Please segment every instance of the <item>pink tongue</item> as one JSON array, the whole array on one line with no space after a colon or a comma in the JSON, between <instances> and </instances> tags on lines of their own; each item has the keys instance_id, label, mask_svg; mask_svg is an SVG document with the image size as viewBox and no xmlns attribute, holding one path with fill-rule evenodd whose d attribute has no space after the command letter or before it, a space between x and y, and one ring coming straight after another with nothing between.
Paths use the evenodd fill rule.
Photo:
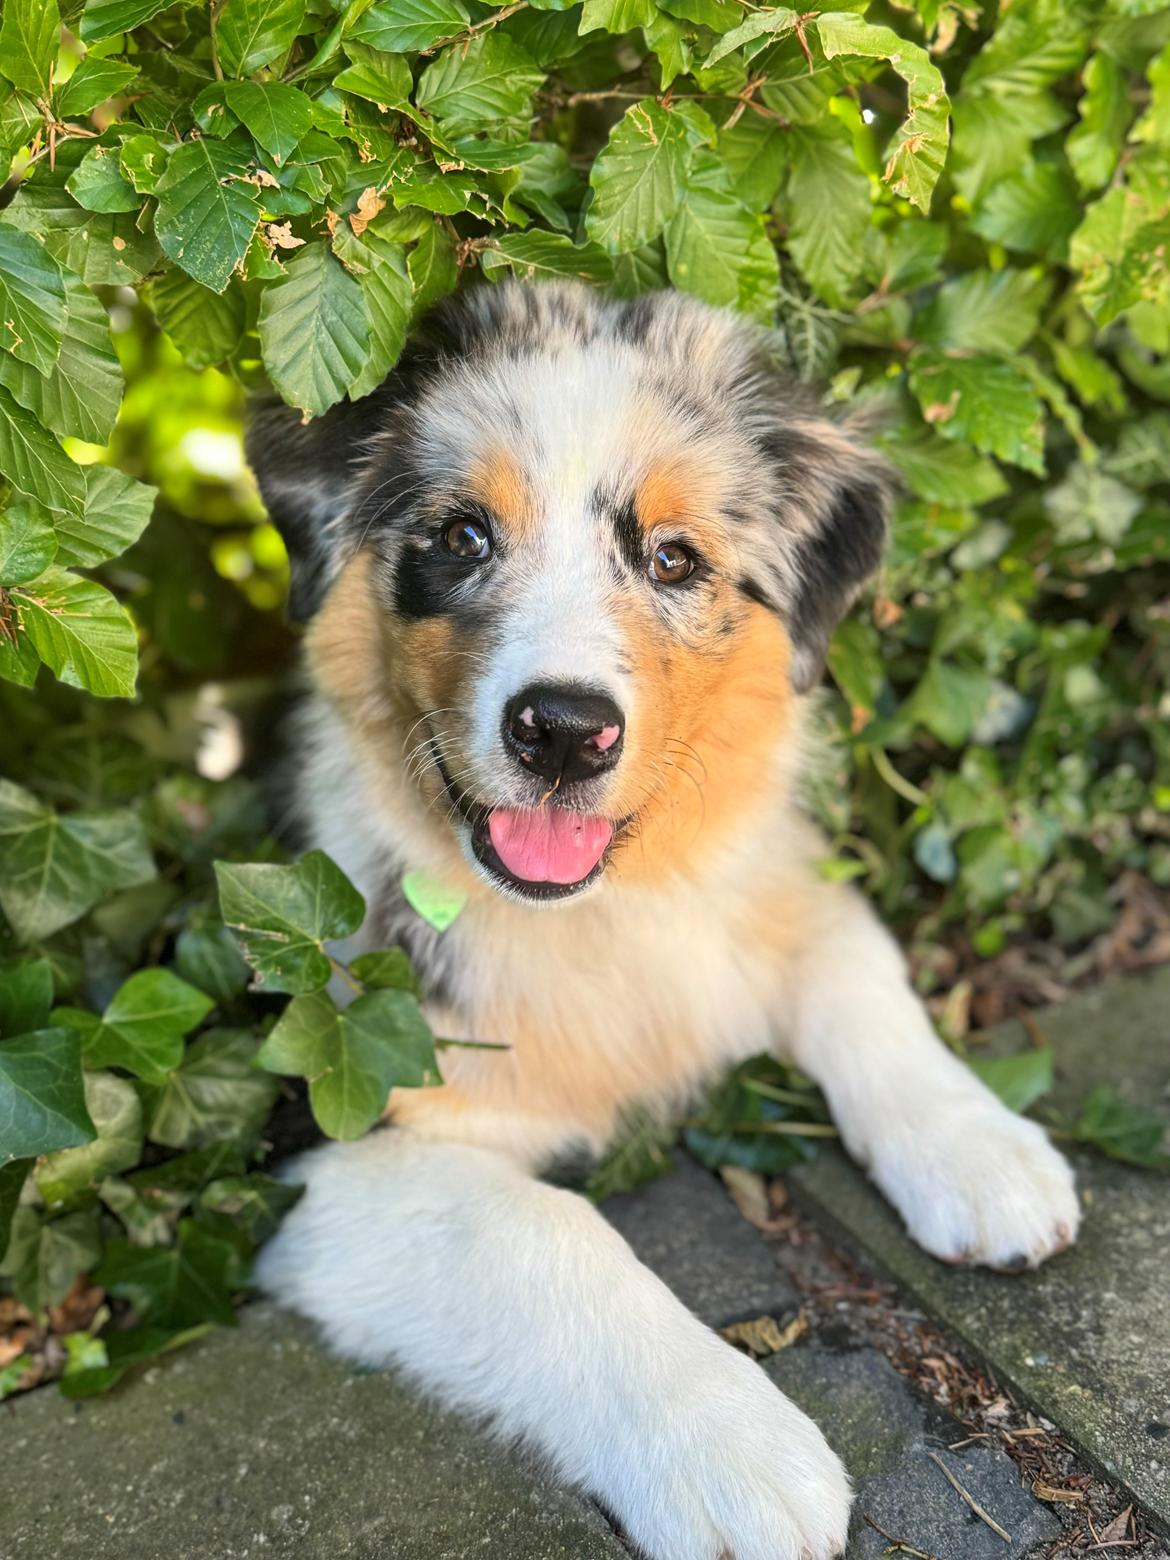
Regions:
<instances>
[{"instance_id":1,"label":"pink tongue","mask_svg":"<svg viewBox=\"0 0 1170 1560\"><path fill-rule=\"evenodd\" d=\"M587 876L600 860L612 837L612 825L602 817L581 814L554 807L514 810L497 808L489 815L488 828L492 845L506 868L516 877L530 882L575 883Z\"/></svg>"}]
</instances>

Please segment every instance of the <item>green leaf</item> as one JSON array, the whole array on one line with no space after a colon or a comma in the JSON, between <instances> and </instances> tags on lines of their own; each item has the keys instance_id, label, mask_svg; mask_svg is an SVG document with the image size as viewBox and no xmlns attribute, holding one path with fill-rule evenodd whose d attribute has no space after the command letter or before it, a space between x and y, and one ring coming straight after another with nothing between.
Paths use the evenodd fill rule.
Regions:
<instances>
[{"instance_id":1,"label":"green leaf","mask_svg":"<svg viewBox=\"0 0 1170 1560\"><path fill-rule=\"evenodd\" d=\"M172 1247L139 1248L118 1237L108 1243L93 1278L114 1296L130 1300L140 1321L148 1325L166 1328L186 1328L208 1320L222 1326L234 1326L236 1320L229 1279L236 1258L232 1246L203 1230L191 1219L180 1223L177 1243Z\"/></svg>"},{"instance_id":2,"label":"green leaf","mask_svg":"<svg viewBox=\"0 0 1170 1560\"><path fill-rule=\"evenodd\" d=\"M159 1082L181 1062L184 1037L203 1020L214 1005L212 998L163 968L136 971L120 988L106 1008L99 1024L83 1036L83 1055L87 1068L120 1067L150 1082Z\"/></svg>"},{"instance_id":3,"label":"green leaf","mask_svg":"<svg viewBox=\"0 0 1170 1560\"><path fill-rule=\"evenodd\" d=\"M75 276L65 276L67 317L60 354L51 371L45 376L11 358L0 357L0 381L17 401L48 429L60 437L71 436L101 445L109 441L123 393L122 371L112 343L106 310L92 292Z\"/></svg>"},{"instance_id":4,"label":"green leaf","mask_svg":"<svg viewBox=\"0 0 1170 1560\"><path fill-rule=\"evenodd\" d=\"M66 183L66 188L78 203L88 210L101 213L137 211L143 205L142 198L121 172L118 147L97 146L88 152Z\"/></svg>"},{"instance_id":5,"label":"green leaf","mask_svg":"<svg viewBox=\"0 0 1170 1560\"><path fill-rule=\"evenodd\" d=\"M949 357L921 348L910 359L909 382L927 421L945 437L961 441L968 440L980 450L1038 474L1043 474L1043 408L1030 382L1009 364L989 357Z\"/></svg>"},{"instance_id":6,"label":"green leaf","mask_svg":"<svg viewBox=\"0 0 1170 1560\"><path fill-rule=\"evenodd\" d=\"M149 301L161 326L191 368L198 370L218 365L231 356L242 338L246 322L246 307L243 293L234 282L218 295L175 268L165 272L150 285Z\"/></svg>"},{"instance_id":7,"label":"green leaf","mask_svg":"<svg viewBox=\"0 0 1170 1560\"><path fill-rule=\"evenodd\" d=\"M1020 270L1006 268L998 272L971 271L944 284L920 318L916 334L922 342L945 349L1011 355L1019 351L1035 334L1048 289L1044 281Z\"/></svg>"},{"instance_id":8,"label":"green leaf","mask_svg":"<svg viewBox=\"0 0 1170 1560\"><path fill-rule=\"evenodd\" d=\"M55 1211L82 1196L96 1191L103 1178L137 1165L143 1144L142 1107L133 1085L110 1074L89 1072L84 1075L84 1097L87 1110L98 1134L93 1141L82 1146L62 1149L41 1160L34 1173L36 1187L50 1209Z\"/></svg>"},{"instance_id":9,"label":"green leaf","mask_svg":"<svg viewBox=\"0 0 1170 1560\"><path fill-rule=\"evenodd\" d=\"M49 1220L35 1207L20 1206L13 1220L10 1243L0 1270L11 1278L13 1291L19 1300L36 1313L62 1301L78 1276L91 1271L100 1254L101 1246L96 1208L75 1212Z\"/></svg>"},{"instance_id":10,"label":"green leaf","mask_svg":"<svg viewBox=\"0 0 1170 1560\"><path fill-rule=\"evenodd\" d=\"M1030 166L1033 143L1059 129L1069 118L1066 108L1048 91L1003 98L989 94L961 94L954 107L954 131L949 171L963 196L970 201L975 202L994 190L1004 178Z\"/></svg>"},{"instance_id":11,"label":"green leaf","mask_svg":"<svg viewBox=\"0 0 1170 1560\"><path fill-rule=\"evenodd\" d=\"M150 1091L148 1137L152 1142L175 1148L196 1149L217 1143L250 1148L262 1130L280 1087L274 1079L255 1067L256 1043L249 1031L210 1030L189 1045L182 1065L169 1074L161 1089Z\"/></svg>"},{"instance_id":12,"label":"green leaf","mask_svg":"<svg viewBox=\"0 0 1170 1560\"><path fill-rule=\"evenodd\" d=\"M250 1175L226 1178L210 1183L200 1195L200 1210L232 1224L245 1235L250 1245L258 1245L274 1234L283 1217L299 1200L303 1193L303 1187L289 1185L261 1172L255 1172Z\"/></svg>"},{"instance_id":13,"label":"green leaf","mask_svg":"<svg viewBox=\"0 0 1170 1560\"><path fill-rule=\"evenodd\" d=\"M31 235L0 223L0 353L11 356L42 374L50 373L59 355L66 322L65 284L59 264Z\"/></svg>"},{"instance_id":14,"label":"green leaf","mask_svg":"<svg viewBox=\"0 0 1170 1560\"><path fill-rule=\"evenodd\" d=\"M432 1037L415 999L406 992L389 989L367 993L340 1012L326 992L316 992L293 1000L259 1051L258 1064L272 1072L308 1077L310 1084L310 1101L315 1119L328 1136L349 1140L363 1135L382 1116L391 1088L423 1086L440 1082Z\"/></svg>"},{"instance_id":15,"label":"green leaf","mask_svg":"<svg viewBox=\"0 0 1170 1560\"><path fill-rule=\"evenodd\" d=\"M429 49L437 43L463 31L469 24L469 15L461 0L378 0L359 18L350 35L352 39L390 53L410 53Z\"/></svg>"},{"instance_id":16,"label":"green leaf","mask_svg":"<svg viewBox=\"0 0 1170 1560\"><path fill-rule=\"evenodd\" d=\"M422 235L408 256L408 269L414 294L412 315L416 319L454 289L459 278L453 242L446 230L437 222L432 222Z\"/></svg>"},{"instance_id":17,"label":"green leaf","mask_svg":"<svg viewBox=\"0 0 1170 1560\"><path fill-rule=\"evenodd\" d=\"M886 60L907 86L907 114L889 147L883 177L895 192L925 212L929 210L931 197L947 156L950 106L942 75L923 48L901 37L885 26L876 26L850 13L820 15L814 25L827 60L843 55Z\"/></svg>"},{"instance_id":18,"label":"green leaf","mask_svg":"<svg viewBox=\"0 0 1170 1560\"><path fill-rule=\"evenodd\" d=\"M59 117L63 120L87 115L97 106L122 94L139 73L134 65L110 59L98 58L91 55L82 60L64 85L57 87L54 93L54 106Z\"/></svg>"},{"instance_id":19,"label":"green leaf","mask_svg":"<svg viewBox=\"0 0 1170 1560\"><path fill-rule=\"evenodd\" d=\"M218 52L222 68L230 76L248 75L275 60L289 49L302 29L305 10L304 0L226 0L217 24Z\"/></svg>"},{"instance_id":20,"label":"green leaf","mask_svg":"<svg viewBox=\"0 0 1170 1560\"><path fill-rule=\"evenodd\" d=\"M231 932L217 917L206 911L194 912L176 940L175 951L175 967L180 976L222 1004L245 992L250 976L250 971Z\"/></svg>"},{"instance_id":21,"label":"green leaf","mask_svg":"<svg viewBox=\"0 0 1170 1560\"><path fill-rule=\"evenodd\" d=\"M798 12L782 7L754 10L741 25L725 33L708 56L706 62L707 69L747 44L761 38L776 38L792 32L798 20Z\"/></svg>"},{"instance_id":22,"label":"green leaf","mask_svg":"<svg viewBox=\"0 0 1170 1560\"><path fill-rule=\"evenodd\" d=\"M444 50L425 70L419 80L415 96L418 107L435 116L447 134L454 135L521 124L526 128L531 113L533 95L545 80L545 74L525 50L497 30L478 35L467 44L456 44Z\"/></svg>"},{"instance_id":23,"label":"green leaf","mask_svg":"<svg viewBox=\"0 0 1170 1560\"><path fill-rule=\"evenodd\" d=\"M45 513L30 503L20 503L0 514L0 586L16 584L34 579L52 564L57 552L57 538L51 522Z\"/></svg>"},{"instance_id":24,"label":"green leaf","mask_svg":"<svg viewBox=\"0 0 1170 1560\"><path fill-rule=\"evenodd\" d=\"M1059 263L1067 256L1070 236L1077 227L1081 212L1074 184L1066 171L1058 164L1041 164L1021 171L995 184L971 219L971 229L985 238L1001 243L1010 249L1038 255Z\"/></svg>"},{"instance_id":25,"label":"green leaf","mask_svg":"<svg viewBox=\"0 0 1170 1560\"><path fill-rule=\"evenodd\" d=\"M402 56L389 54L360 44L347 44L346 51L351 63L333 79L335 89L353 94L374 103L383 109L407 104L411 95L413 84L408 62Z\"/></svg>"},{"instance_id":26,"label":"green leaf","mask_svg":"<svg viewBox=\"0 0 1170 1560\"><path fill-rule=\"evenodd\" d=\"M1084 191L1098 190L1109 181L1116 166L1132 115L1126 72L1107 52L1099 50L1090 58L1083 72L1084 93L1078 106L1080 122L1066 141L1066 153L1080 188Z\"/></svg>"},{"instance_id":27,"label":"green leaf","mask_svg":"<svg viewBox=\"0 0 1170 1560\"><path fill-rule=\"evenodd\" d=\"M22 1191L34 1162L31 1157L12 1161L0 1166L0 1263L7 1253L13 1220L17 1209Z\"/></svg>"},{"instance_id":28,"label":"green leaf","mask_svg":"<svg viewBox=\"0 0 1170 1560\"><path fill-rule=\"evenodd\" d=\"M965 94L975 87L1008 103L1022 93L1032 92L1072 73L1079 67L1086 53L1086 27L1080 15L1070 10L1064 0L1032 0L1032 4L1006 12L983 48L967 68L962 81Z\"/></svg>"},{"instance_id":29,"label":"green leaf","mask_svg":"<svg viewBox=\"0 0 1170 1560\"><path fill-rule=\"evenodd\" d=\"M690 152L686 123L678 114L670 113L650 98L632 106L611 132L607 143L596 159L589 179L594 196L586 214L586 234L609 253L623 253L640 248L663 231L682 203Z\"/></svg>"},{"instance_id":30,"label":"green leaf","mask_svg":"<svg viewBox=\"0 0 1170 1560\"><path fill-rule=\"evenodd\" d=\"M348 387L350 398L356 400L370 393L381 385L401 354L412 314L413 293L403 247L368 227L360 237L354 235L349 224L339 224L333 236L333 250L360 284L370 325L367 358L361 370Z\"/></svg>"},{"instance_id":31,"label":"green leaf","mask_svg":"<svg viewBox=\"0 0 1170 1560\"><path fill-rule=\"evenodd\" d=\"M135 213L91 213L76 203L65 189L63 182L39 182L35 180L24 183L5 213L5 222L41 239L46 249L81 281L91 285L134 284L158 263L159 249L152 232L139 230Z\"/></svg>"},{"instance_id":32,"label":"green leaf","mask_svg":"<svg viewBox=\"0 0 1170 1560\"><path fill-rule=\"evenodd\" d=\"M20 625L40 657L61 681L102 697L130 697L134 696L137 670L137 633L128 612L107 589L93 581L53 567L33 582L12 592Z\"/></svg>"},{"instance_id":33,"label":"green leaf","mask_svg":"<svg viewBox=\"0 0 1170 1560\"><path fill-rule=\"evenodd\" d=\"M1163 1116L1145 1106L1128 1103L1110 1084L1094 1089L1084 1102L1075 1129L1077 1138L1113 1158L1146 1168L1170 1169L1170 1155L1161 1146L1166 1138L1167 1124Z\"/></svg>"},{"instance_id":34,"label":"green leaf","mask_svg":"<svg viewBox=\"0 0 1170 1560\"><path fill-rule=\"evenodd\" d=\"M51 965L46 958L22 958L0 965L0 1038L9 1038L47 1027L54 991Z\"/></svg>"},{"instance_id":35,"label":"green leaf","mask_svg":"<svg viewBox=\"0 0 1170 1560\"><path fill-rule=\"evenodd\" d=\"M79 35L84 42L90 43L134 29L167 7L174 0L88 0L80 20Z\"/></svg>"},{"instance_id":36,"label":"green leaf","mask_svg":"<svg viewBox=\"0 0 1170 1560\"><path fill-rule=\"evenodd\" d=\"M623 1112L611 1145L589 1177L585 1191L590 1200L600 1203L612 1196L630 1192L669 1173L673 1166L673 1151L678 1129L646 1109Z\"/></svg>"},{"instance_id":37,"label":"green leaf","mask_svg":"<svg viewBox=\"0 0 1170 1560\"><path fill-rule=\"evenodd\" d=\"M0 1164L91 1142L97 1132L86 1107L79 1038L67 1029L52 1027L0 1042Z\"/></svg>"},{"instance_id":38,"label":"green leaf","mask_svg":"<svg viewBox=\"0 0 1170 1560\"><path fill-rule=\"evenodd\" d=\"M668 271L673 285L716 306L734 308L768 322L774 318L778 298L779 272L776 253L764 229L763 218L748 211L734 196L713 189L691 188L665 233Z\"/></svg>"},{"instance_id":39,"label":"green leaf","mask_svg":"<svg viewBox=\"0 0 1170 1560\"><path fill-rule=\"evenodd\" d=\"M133 813L117 811L60 815L39 803L33 795L8 781L0 780L0 905L17 935L25 942L37 941L70 924L114 890L146 881L154 876L154 867L141 824Z\"/></svg>"},{"instance_id":40,"label":"green leaf","mask_svg":"<svg viewBox=\"0 0 1170 1560\"><path fill-rule=\"evenodd\" d=\"M983 671L959 666L936 657L931 658L925 673L906 705L906 714L949 746L957 747L969 740L993 693L992 679Z\"/></svg>"},{"instance_id":41,"label":"green leaf","mask_svg":"<svg viewBox=\"0 0 1170 1560\"><path fill-rule=\"evenodd\" d=\"M822 298L837 307L844 305L865 264L863 244L872 209L869 180L857 167L848 135L842 127L832 122L816 129L795 128L788 133L790 159L785 198L778 210L788 224L788 248L802 276Z\"/></svg>"},{"instance_id":42,"label":"green leaf","mask_svg":"<svg viewBox=\"0 0 1170 1560\"><path fill-rule=\"evenodd\" d=\"M204 1335L211 1324L200 1324L186 1329L139 1327L109 1333L103 1340L107 1356L107 1365L79 1370L64 1377L57 1388L66 1400L83 1399L104 1393L120 1382L131 1370Z\"/></svg>"},{"instance_id":43,"label":"green leaf","mask_svg":"<svg viewBox=\"0 0 1170 1560\"><path fill-rule=\"evenodd\" d=\"M365 913L364 900L341 871L322 851L312 851L291 866L214 864L224 922L237 934L246 958L256 972L257 982L271 990L302 994L321 989L331 976L331 966L323 942L347 937L359 929Z\"/></svg>"},{"instance_id":44,"label":"green leaf","mask_svg":"<svg viewBox=\"0 0 1170 1560\"><path fill-rule=\"evenodd\" d=\"M14 488L52 510L81 512L84 504L84 481L81 469L66 454L57 442L27 410L17 403L7 389L0 387L0 469Z\"/></svg>"},{"instance_id":45,"label":"green leaf","mask_svg":"<svg viewBox=\"0 0 1170 1560\"><path fill-rule=\"evenodd\" d=\"M259 329L263 362L274 385L287 403L317 416L341 399L364 367L370 348L370 318L363 288L332 255L325 243L317 241L298 251L289 263L285 277L265 288L260 304Z\"/></svg>"},{"instance_id":46,"label":"green leaf","mask_svg":"<svg viewBox=\"0 0 1170 1560\"><path fill-rule=\"evenodd\" d=\"M928 503L958 507L977 506L1002 496L1008 490L1008 483L997 465L968 446L943 440L925 429L914 437L899 436L882 442L884 453L897 469L912 493Z\"/></svg>"},{"instance_id":47,"label":"green leaf","mask_svg":"<svg viewBox=\"0 0 1170 1560\"><path fill-rule=\"evenodd\" d=\"M6 0L0 23L0 72L17 87L37 97L48 97L52 72L58 53L61 22L56 0Z\"/></svg>"},{"instance_id":48,"label":"green leaf","mask_svg":"<svg viewBox=\"0 0 1170 1560\"><path fill-rule=\"evenodd\" d=\"M150 520L157 491L109 466L85 467L86 507L82 517L64 516L55 523L58 546L57 562L68 567L93 568L120 555L140 537Z\"/></svg>"},{"instance_id":49,"label":"green leaf","mask_svg":"<svg viewBox=\"0 0 1170 1560\"><path fill-rule=\"evenodd\" d=\"M279 83L227 82L222 90L229 108L251 133L259 145L269 152L278 166L288 158L311 128L313 120L311 107L304 93L291 86Z\"/></svg>"},{"instance_id":50,"label":"green leaf","mask_svg":"<svg viewBox=\"0 0 1170 1560\"><path fill-rule=\"evenodd\" d=\"M484 273L494 278L500 272L510 273L528 281L547 279L573 279L608 285L613 280L613 264L609 255L595 243L575 244L564 235L532 229L525 232L512 232L499 235L480 258Z\"/></svg>"},{"instance_id":51,"label":"green leaf","mask_svg":"<svg viewBox=\"0 0 1170 1560\"><path fill-rule=\"evenodd\" d=\"M776 198L783 180L788 158L788 149L785 134L775 123L748 112L734 126L720 130L715 152L730 176L732 193L751 211L768 210Z\"/></svg>"},{"instance_id":52,"label":"green leaf","mask_svg":"<svg viewBox=\"0 0 1170 1560\"><path fill-rule=\"evenodd\" d=\"M617 35L632 31L636 28L649 26L656 20L656 7L653 0L585 0L578 32L583 35L598 29Z\"/></svg>"},{"instance_id":53,"label":"green leaf","mask_svg":"<svg viewBox=\"0 0 1170 1560\"><path fill-rule=\"evenodd\" d=\"M206 137L180 146L172 155L157 188L158 207L155 220L155 232L164 253L194 279L217 293L223 292L236 268L240 265L259 223L260 207L256 186L250 181L248 161L235 144Z\"/></svg>"},{"instance_id":54,"label":"green leaf","mask_svg":"<svg viewBox=\"0 0 1170 1560\"><path fill-rule=\"evenodd\" d=\"M349 968L354 977L363 985L371 989L395 989L408 991L417 996L421 993L408 956L400 947L361 954L350 962ZM2 978L0 974L0 994L3 990Z\"/></svg>"},{"instance_id":55,"label":"green leaf","mask_svg":"<svg viewBox=\"0 0 1170 1560\"><path fill-rule=\"evenodd\" d=\"M1053 1051L1049 1048L1035 1048L1012 1056L992 1057L968 1056L966 1060L972 1071L1013 1111L1022 1112L1052 1090L1053 1084Z\"/></svg>"},{"instance_id":56,"label":"green leaf","mask_svg":"<svg viewBox=\"0 0 1170 1560\"><path fill-rule=\"evenodd\" d=\"M168 152L154 136L142 134L127 136L120 144L119 165L123 174L140 194L154 194L168 159Z\"/></svg>"}]
</instances>

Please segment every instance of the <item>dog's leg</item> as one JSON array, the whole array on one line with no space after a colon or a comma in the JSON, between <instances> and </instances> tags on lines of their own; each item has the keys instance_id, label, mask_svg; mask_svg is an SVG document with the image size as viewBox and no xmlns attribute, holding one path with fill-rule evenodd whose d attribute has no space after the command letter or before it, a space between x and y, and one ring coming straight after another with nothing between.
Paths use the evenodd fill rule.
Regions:
<instances>
[{"instance_id":1,"label":"dog's leg","mask_svg":"<svg viewBox=\"0 0 1170 1560\"><path fill-rule=\"evenodd\" d=\"M910 986L901 953L856 892L837 885L809 884L800 902L802 926L797 945L786 955L783 1030L787 1037L786 1054L823 1088L845 1145L900 1212L917 1243L948 1262L975 1262L1009 1269L1036 1264L1071 1243L1077 1231L1079 1211L1071 1170L1038 1125L1008 1110L935 1035L923 1005Z\"/></svg>"},{"instance_id":2,"label":"dog's leg","mask_svg":"<svg viewBox=\"0 0 1170 1560\"><path fill-rule=\"evenodd\" d=\"M846 1474L815 1425L774 1388L760 1368L694 1319L585 1199L536 1181L503 1155L475 1147L424 1140L391 1128L357 1143L330 1145L297 1161L288 1178L307 1183L306 1193L259 1259L258 1281L269 1294L326 1326L329 1341L348 1356L371 1365L395 1364L448 1405L488 1417L504 1436L520 1436L550 1459L558 1474L591 1492L654 1560L826 1560L843 1546L850 1502Z\"/></svg>"}]
</instances>

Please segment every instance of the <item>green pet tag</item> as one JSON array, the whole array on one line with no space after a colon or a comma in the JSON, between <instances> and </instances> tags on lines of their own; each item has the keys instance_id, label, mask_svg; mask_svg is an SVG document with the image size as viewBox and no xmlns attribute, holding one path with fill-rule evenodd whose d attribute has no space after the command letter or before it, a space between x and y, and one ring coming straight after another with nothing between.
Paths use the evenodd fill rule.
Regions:
<instances>
[{"instance_id":1,"label":"green pet tag","mask_svg":"<svg viewBox=\"0 0 1170 1560\"><path fill-rule=\"evenodd\" d=\"M419 916L440 933L445 932L458 917L466 905L467 896L438 877L423 870L412 870L403 876L401 883L403 893L407 901Z\"/></svg>"}]
</instances>

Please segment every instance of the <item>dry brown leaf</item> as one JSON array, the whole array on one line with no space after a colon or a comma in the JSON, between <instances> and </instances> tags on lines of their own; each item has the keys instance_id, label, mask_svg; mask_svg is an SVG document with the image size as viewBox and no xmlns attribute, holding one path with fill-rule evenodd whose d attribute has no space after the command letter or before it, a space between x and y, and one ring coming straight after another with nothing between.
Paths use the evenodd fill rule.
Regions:
<instances>
[{"instance_id":1,"label":"dry brown leaf","mask_svg":"<svg viewBox=\"0 0 1170 1560\"><path fill-rule=\"evenodd\" d=\"M1097 1548L1109 1545L1118 1545L1130 1542L1132 1523L1132 1506L1127 1506L1103 1528L1099 1536Z\"/></svg>"},{"instance_id":2,"label":"dry brown leaf","mask_svg":"<svg viewBox=\"0 0 1170 1560\"><path fill-rule=\"evenodd\" d=\"M1074 1489L1062 1488L1050 1485L1041 1480L1036 1480L1032 1486L1032 1493L1036 1498L1049 1503L1082 1503L1085 1498L1082 1492Z\"/></svg>"},{"instance_id":3,"label":"dry brown leaf","mask_svg":"<svg viewBox=\"0 0 1170 1560\"><path fill-rule=\"evenodd\" d=\"M720 1168L720 1176L735 1205L744 1218L759 1229L768 1229L771 1219L767 1186L763 1176L757 1172L736 1166L726 1165Z\"/></svg>"},{"instance_id":4,"label":"dry brown leaf","mask_svg":"<svg viewBox=\"0 0 1170 1560\"><path fill-rule=\"evenodd\" d=\"M355 236L360 236L368 225L385 208L385 200L379 196L375 187L371 186L363 190L359 196L356 211L349 216L349 223Z\"/></svg>"},{"instance_id":5,"label":"dry brown leaf","mask_svg":"<svg viewBox=\"0 0 1170 1560\"><path fill-rule=\"evenodd\" d=\"M808 1331L808 1323L803 1314L799 1314L782 1329L773 1317L766 1315L753 1319L732 1324L720 1330L720 1336L734 1345L745 1347L756 1357L764 1357L778 1352L788 1347Z\"/></svg>"},{"instance_id":6,"label":"dry brown leaf","mask_svg":"<svg viewBox=\"0 0 1170 1560\"><path fill-rule=\"evenodd\" d=\"M297 237L292 233L291 223L287 221L283 223L268 223L265 230L267 238L272 245L281 249L294 249L304 245L305 240Z\"/></svg>"}]
</instances>

